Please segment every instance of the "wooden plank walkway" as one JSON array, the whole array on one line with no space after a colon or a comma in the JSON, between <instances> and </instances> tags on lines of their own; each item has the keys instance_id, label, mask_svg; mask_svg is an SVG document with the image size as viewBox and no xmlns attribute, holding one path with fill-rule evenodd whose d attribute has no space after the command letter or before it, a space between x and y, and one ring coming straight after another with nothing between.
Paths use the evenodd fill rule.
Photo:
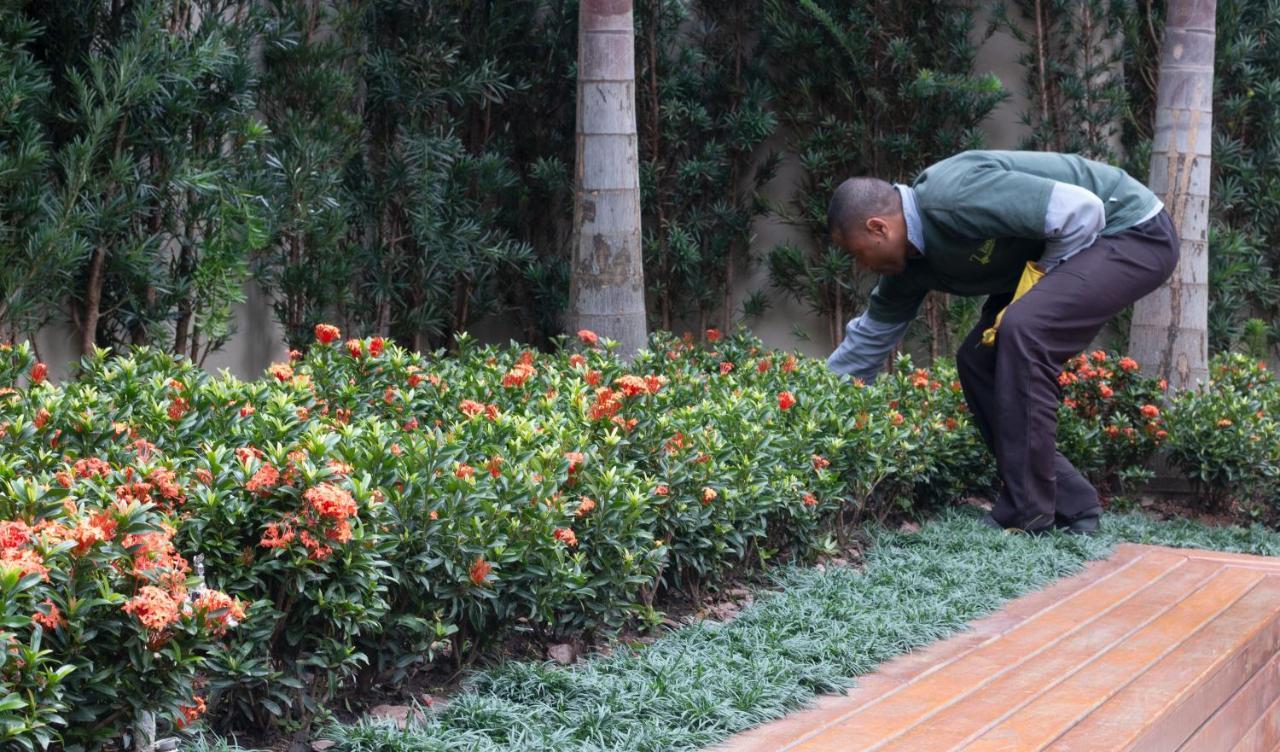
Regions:
<instances>
[{"instance_id":1,"label":"wooden plank walkway","mask_svg":"<svg viewBox=\"0 0 1280 752\"><path fill-rule=\"evenodd\" d=\"M823 696L814 706L735 737L720 747L735 752L901 752L1070 750L1074 751L1143 750L1154 752L1280 752L1280 559L1123 543L1108 560L1091 563L1082 573L1015 601L951 639L887 663L844 696Z\"/></svg>"}]
</instances>

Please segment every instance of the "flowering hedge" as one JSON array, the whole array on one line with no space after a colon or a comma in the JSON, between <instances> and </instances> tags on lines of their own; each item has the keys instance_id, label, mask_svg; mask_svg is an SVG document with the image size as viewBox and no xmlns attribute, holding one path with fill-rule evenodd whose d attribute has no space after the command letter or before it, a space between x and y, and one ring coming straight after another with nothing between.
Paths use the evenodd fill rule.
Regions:
<instances>
[{"instance_id":1,"label":"flowering hedge","mask_svg":"<svg viewBox=\"0 0 1280 752\"><path fill-rule=\"evenodd\" d=\"M153 349L85 358L78 381L55 387L24 346L8 348L0 362L0 452L0 588L9 593L2 628L13 646L1 677L0 720L29 746L52 738L89 747L117 738L143 710L156 711L162 727L190 722L205 711L219 728L296 728L337 697L360 687L398 683L439 660L469 663L512 626L550 637L660 620L654 599L664 588L700 592L753 565L828 549L851 523L989 488L994 464L967 419L953 368L914 369L906 359L872 387L840 382L821 362L765 349L753 338L708 332L708 345L660 334L632 364L623 364L589 331L550 354L475 345L463 336L456 357L420 356L375 338L343 341L336 328L321 325L314 346L252 382L213 376ZM1099 483L1129 480L1167 435L1160 388L1123 360L1099 352L1072 364L1064 378L1063 450Z\"/></svg>"}]
</instances>

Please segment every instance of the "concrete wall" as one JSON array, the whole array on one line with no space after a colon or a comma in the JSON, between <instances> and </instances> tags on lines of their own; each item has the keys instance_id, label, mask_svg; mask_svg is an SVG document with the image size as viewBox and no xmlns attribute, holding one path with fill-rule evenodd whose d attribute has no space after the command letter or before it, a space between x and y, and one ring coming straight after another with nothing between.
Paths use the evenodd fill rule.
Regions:
<instances>
[{"instance_id":1,"label":"concrete wall","mask_svg":"<svg viewBox=\"0 0 1280 752\"><path fill-rule=\"evenodd\" d=\"M756 290L765 290L772 304L765 316L746 323L768 346L786 349L796 349L816 357L825 357L831 350L824 322L810 312L804 304L793 302L770 287L766 265L758 262L739 274L731 294L734 307ZM223 350L210 354L204 366L211 371L225 370L241 378L257 378L270 363L287 359L280 326L276 323L268 297L255 283L246 285L246 301L236 307L236 335ZM982 44L975 62L975 74L995 73L1011 95L983 125L988 148L1016 149L1028 130L1019 120L1019 114L1026 109L1022 68L1016 61L1022 50L1020 44L1001 31ZM55 378L62 378L79 356L74 335L65 325L44 329L36 339L42 358L50 364ZM771 217L757 220L752 251L754 259L762 259L771 247L787 241L805 248L812 244L806 232ZM785 151L786 135L779 133L762 150L762 154L772 148L785 156L775 178L765 189L770 200L785 203L802 174L798 160ZM504 342L516 335L516 329L500 321L480 321L472 330L481 341ZM985 29L986 19L980 16L974 28ZM673 328L679 331L696 326L695 322ZM806 336L796 337L797 329Z\"/></svg>"}]
</instances>

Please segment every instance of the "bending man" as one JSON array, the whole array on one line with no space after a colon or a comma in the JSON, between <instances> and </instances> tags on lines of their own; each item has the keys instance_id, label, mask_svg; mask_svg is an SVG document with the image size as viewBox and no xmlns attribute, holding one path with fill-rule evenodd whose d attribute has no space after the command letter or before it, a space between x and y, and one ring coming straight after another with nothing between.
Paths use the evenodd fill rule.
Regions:
<instances>
[{"instance_id":1,"label":"bending man","mask_svg":"<svg viewBox=\"0 0 1280 752\"><path fill-rule=\"evenodd\" d=\"M1177 234L1161 201L1141 183L1120 169L1072 155L1041 152L966 151L930 166L908 187L873 178L851 178L840 185L830 201L828 220L833 241L854 256L859 265L882 275L865 312L847 324L845 338L827 361L832 370L871 382L902 337L930 289L965 296L988 295L978 322L957 351L957 367L966 401L984 441L994 453L1003 487L985 524L1037 533L1056 526L1074 534L1097 532L1101 513L1097 492L1056 448L1056 411L1061 397L1057 377L1065 361L1088 347L1107 321L1168 279L1178 260ZM1012 296L1029 260L1045 275L1015 302ZM983 345L982 336L1003 309L994 345Z\"/></svg>"}]
</instances>

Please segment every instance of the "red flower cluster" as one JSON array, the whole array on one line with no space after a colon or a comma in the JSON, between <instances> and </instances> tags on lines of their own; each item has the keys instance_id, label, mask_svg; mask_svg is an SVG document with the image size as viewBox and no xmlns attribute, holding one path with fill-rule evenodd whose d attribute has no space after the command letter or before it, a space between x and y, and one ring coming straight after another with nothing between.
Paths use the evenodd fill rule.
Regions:
<instances>
[{"instance_id":1,"label":"red flower cluster","mask_svg":"<svg viewBox=\"0 0 1280 752\"><path fill-rule=\"evenodd\" d=\"M788 410L795 405L797 401L793 394L789 391L784 391L778 394L778 407L783 410Z\"/></svg>"},{"instance_id":2,"label":"red flower cluster","mask_svg":"<svg viewBox=\"0 0 1280 752\"><path fill-rule=\"evenodd\" d=\"M477 557L469 569L469 578L474 585L481 586L485 583L486 579L493 569L492 565L485 561L483 557Z\"/></svg>"},{"instance_id":3,"label":"red flower cluster","mask_svg":"<svg viewBox=\"0 0 1280 752\"><path fill-rule=\"evenodd\" d=\"M577 331L577 336L582 343L592 347L597 346L599 338L597 334L592 331L585 329Z\"/></svg>"},{"instance_id":4,"label":"red flower cluster","mask_svg":"<svg viewBox=\"0 0 1280 752\"><path fill-rule=\"evenodd\" d=\"M317 324L314 330L315 336L318 342L326 345L332 343L340 338L340 331L337 327L327 324Z\"/></svg>"},{"instance_id":5,"label":"red flower cluster","mask_svg":"<svg viewBox=\"0 0 1280 752\"><path fill-rule=\"evenodd\" d=\"M568 547L576 547L578 543L576 535L572 529L568 528L556 528L553 533L554 539L563 543Z\"/></svg>"},{"instance_id":6,"label":"red flower cluster","mask_svg":"<svg viewBox=\"0 0 1280 752\"><path fill-rule=\"evenodd\" d=\"M175 720L175 726L180 729L184 728L193 723L203 716L206 711L206 704L204 698L199 696L193 696L193 705L189 706L180 706L179 710L182 715Z\"/></svg>"},{"instance_id":7,"label":"red flower cluster","mask_svg":"<svg viewBox=\"0 0 1280 752\"><path fill-rule=\"evenodd\" d=\"M596 390L595 402L590 407L588 412L592 421L604 418L611 418L620 410L622 403L618 393L608 387L602 387Z\"/></svg>"}]
</instances>

